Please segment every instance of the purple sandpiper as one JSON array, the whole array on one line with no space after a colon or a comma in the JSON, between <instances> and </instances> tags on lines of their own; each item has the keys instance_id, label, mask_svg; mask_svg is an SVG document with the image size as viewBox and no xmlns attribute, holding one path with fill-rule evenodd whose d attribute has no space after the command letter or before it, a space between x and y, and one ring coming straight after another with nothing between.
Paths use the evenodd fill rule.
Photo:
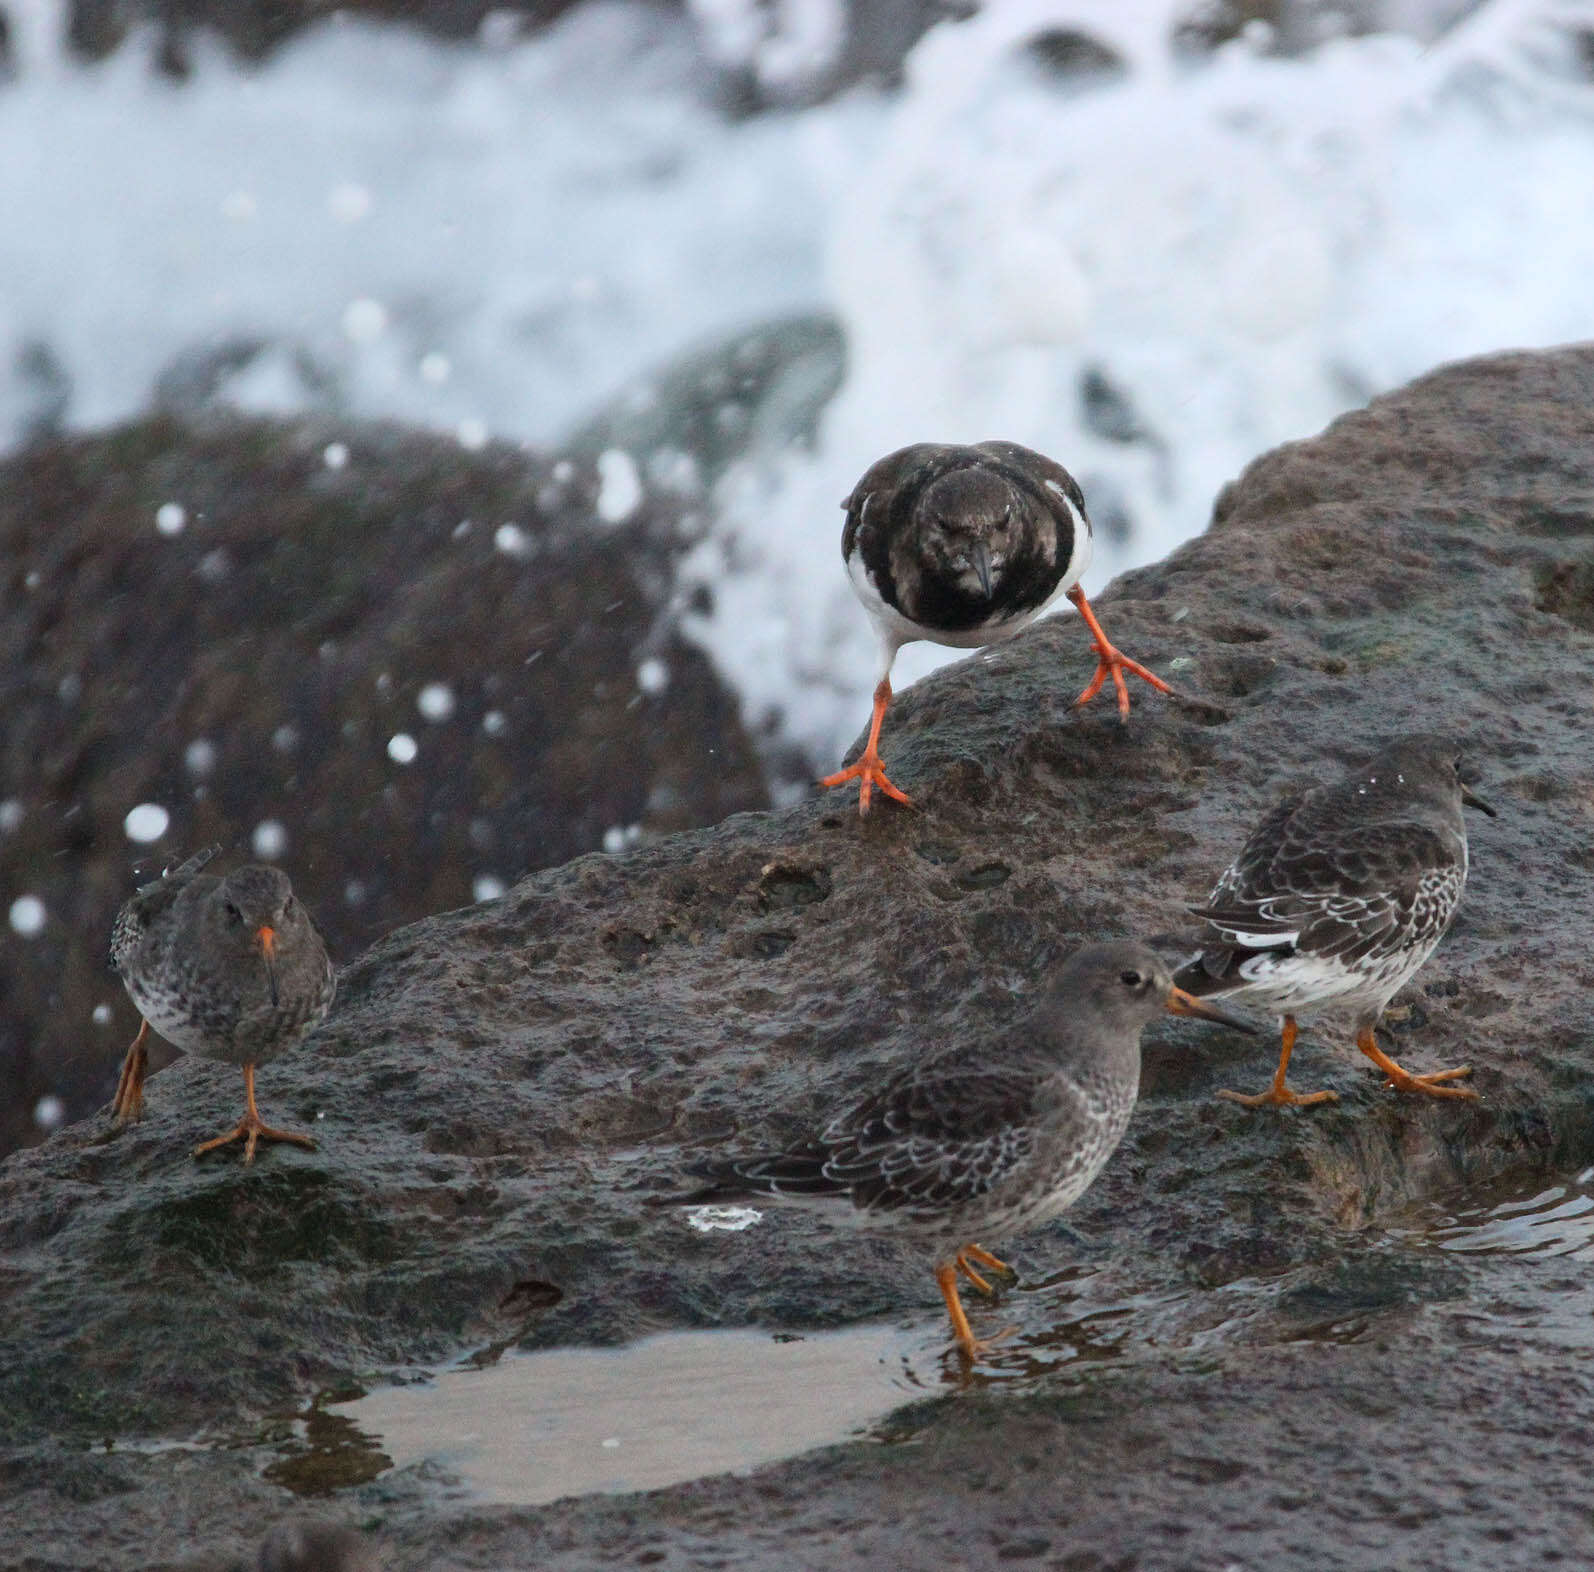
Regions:
<instances>
[{"instance_id":1,"label":"purple sandpiper","mask_svg":"<svg viewBox=\"0 0 1594 1572\"><path fill-rule=\"evenodd\" d=\"M710 1182L693 1192L659 1197L653 1204L706 1205L758 1199L807 1204L860 1228L909 1235L928 1245L959 1350L971 1361L982 1353L958 1296L959 1271L983 1294L992 1292L979 1268L1010 1274L1012 1270L973 1239L997 1239L1031 1229L1061 1213L1085 1192L1123 1136L1138 1094L1141 1030L1162 1011L1200 1016L1249 1031L1253 1029L1175 988L1166 965L1141 944L1119 941L1082 947L1060 968L1024 1019L996 1035L953 1045L908 1067L877 1092L836 1114L818 1135L780 1152L695 1163L687 1171Z\"/></svg>"},{"instance_id":2,"label":"purple sandpiper","mask_svg":"<svg viewBox=\"0 0 1594 1572\"><path fill-rule=\"evenodd\" d=\"M1413 1075L1378 1048L1374 1030L1388 1002L1428 959L1453 920L1469 869L1462 804L1495 813L1459 776L1461 750L1447 739L1417 735L1384 749L1341 781L1288 798L1267 815L1219 880L1205 906L1190 908L1206 924L1202 952L1174 974L1178 985L1193 995L1253 1004L1282 1016L1282 1050L1271 1086L1257 1095L1226 1091L1219 1095L1248 1107L1306 1105L1337 1099L1330 1089L1300 1095L1287 1086L1287 1069L1297 1033L1296 1015L1326 1005L1355 1011L1358 1048L1383 1072L1393 1090L1472 1100L1476 1092L1445 1084L1471 1074L1468 1065Z\"/></svg>"},{"instance_id":3,"label":"purple sandpiper","mask_svg":"<svg viewBox=\"0 0 1594 1572\"><path fill-rule=\"evenodd\" d=\"M319 933L280 869L252 863L219 878L201 871L220 848L210 847L137 892L119 911L112 932L111 960L144 1020L125 1058L112 1112L119 1122L140 1117L150 1026L186 1053L241 1066L245 1078L246 1112L235 1129L195 1147L194 1156L244 1138L246 1164L252 1162L257 1140L280 1141L315 1148L309 1137L268 1127L254 1105L254 1070L294 1046L329 1011L335 987L333 968Z\"/></svg>"}]
</instances>

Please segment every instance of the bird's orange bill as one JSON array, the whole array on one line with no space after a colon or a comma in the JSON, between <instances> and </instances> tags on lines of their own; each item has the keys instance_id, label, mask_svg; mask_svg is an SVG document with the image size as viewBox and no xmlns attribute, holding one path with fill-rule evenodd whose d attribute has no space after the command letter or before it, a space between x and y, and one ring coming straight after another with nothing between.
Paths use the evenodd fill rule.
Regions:
<instances>
[{"instance_id":1,"label":"bird's orange bill","mask_svg":"<svg viewBox=\"0 0 1594 1572\"><path fill-rule=\"evenodd\" d=\"M1359 1033L1356 1046L1388 1077L1386 1084L1391 1090L1437 1097L1479 1101L1479 1093L1469 1088L1449 1086L1441 1083L1471 1076L1471 1066L1460 1066L1416 1075L1407 1071L1378 1048L1372 1027L1368 1026Z\"/></svg>"},{"instance_id":2,"label":"bird's orange bill","mask_svg":"<svg viewBox=\"0 0 1594 1572\"><path fill-rule=\"evenodd\" d=\"M275 931L268 925L263 925L258 929L256 934L267 971L271 1004L275 1008L279 1003L279 989L275 953Z\"/></svg>"},{"instance_id":3,"label":"bird's orange bill","mask_svg":"<svg viewBox=\"0 0 1594 1572\"><path fill-rule=\"evenodd\" d=\"M140 1029L125 1055L112 1108L113 1117L120 1123L138 1120L142 1117L143 1088L148 1062L147 1040L149 1033L149 1022L141 1019Z\"/></svg>"},{"instance_id":4,"label":"bird's orange bill","mask_svg":"<svg viewBox=\"0 0 1594 1572\"><path fill-rule=\"evenodd\" d=\"M872 787L878 785L885 794L904 805L911 806L911 799L887 778L878 750L878 741L884 715L893 694L888 676L881 679L875 691L871 726L865 751L854 764L820 780L817 785L827 788L843 784L855 778L860 781L859 813L865 816L869 811Z\"/></svg>"},{"instance_id":5,"label":"bird's orange bill","mask_svg":"<svg viewBox=\"0 0 1594 1572\"><path fill-rule=\"evenodd\" d=\"M1226 1025L1250 1035L1258 1034L1255 1025L1197 998L1175 986L1170 988L1165 1005L1169 1013L1200 1018Z\"/></svg>"},{"instance_id":6,"label":"bird's orange bill","mask_svg":"<svg viewBox=\"0 0 1594 1572\"><path fill-rule=\"evenodd\" d=\"M1075 605L1091 634L1098 663L1096 671L1088 685L1075 702L1075 707L1083 706L1096 696L1110 675L1116 689L1120 716L1126 722L1130 712L1130 701L1124 675L1126 671L1142 679L1164 693L1173 693L1171 686L1139 663L1124 655L1109 640L1095 616L1082 590L1076 587L1067 591L1067 598Z\"/></svg>"}]
</instances>

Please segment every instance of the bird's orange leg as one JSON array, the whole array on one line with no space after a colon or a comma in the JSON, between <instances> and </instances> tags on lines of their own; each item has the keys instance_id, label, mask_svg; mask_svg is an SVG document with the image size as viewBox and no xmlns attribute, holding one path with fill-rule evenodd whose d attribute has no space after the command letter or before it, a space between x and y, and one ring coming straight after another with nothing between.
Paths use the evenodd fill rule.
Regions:
<instances>
[{"instance_id":1,"label":"bird's orange leg","mask_svg":"<svg viewBox=\"0 0 1594 1572\"><path fill-rule=\"evenodd\" d=\"M1294 1016L1285 1015L1283 1027L1280 1059L1269 1089L1259 1094L1244 1094L1230 1090L1222 1090L1216 1095L1249 1108L1268 1106L1307 1106L1323 1102L1338 1100L1338 1094L1330 1089L1299 1095L1286 1085L1286 1075L1297 1034L1297 1026Z\"/></svg>"},{"instance_id":2,"label":"bird's orange leg","mask_svg":"<svg viewBox=\"0 0 1594 1572\"><path fill-rule=\"evenodd\" d=\"M125 1055L112 1107L113 1117L119 1124L137 1120L142 1117L143 1087L148 1061L148 1052L145 1046L149 1032L148 1020L141 1020L140 1029Z\"/></svg>"},{"instance_id":3,"label":"bird's orange leg","mask_svg":"<svg viewBox=\"0 0 1594 1572\"><path fill-rule=\"evenodd\" d=\"M1373 1026L1368 1025L1358 1033L1357 1046L1387 1077L1386 1086L1397 1091L1477 1101L1480 1094L1469 1088L1447 1086L1439 1083L1469 1076L1472 1072L1470 1066L1460 1066L1438 1071L1415 1075L1407 1071L1379 1049L1376 1043Z\"/></svg>"},{"instance_id":4,"label":"bird's orange leg","mask_svg":"<svg viewBox=\"0 0 1594 1572\"><path fill-rule=\"evenodd\" d=\"M878 785L885 794L905 805L911 806L911 799L891 782L886 775L878 749L878 740L884 716L892 696L890 681L888 676L881 679L874 693L872 721L866 747L862 755L851 765L819 781L820 786L828 788L843 784L855 778L860 780L859 813L863 816L869 812L872 786Z\"/></svg>"},{"instance_id":5,"label":"bird's orange leg","mask_svg":"<svg viewBox=\"0 0 1594 1572\"><path fill-rule=\"evenodd\" d=\"M964 1360L971 1363L983 1356L994 1344L1011 1335L1017 1327L1007 1327L993 1337L982 1341L974 1337L958 1292L959 1263L945 1262L937 1265L935 1272L937 1283L942 1293L952 1324L954 1335L960 1354ZM964 1262L961 1269L968 1273L968 1266Z\"/></svg>"},{"instance_id":6,"label":"bird's orange leg","mask_svg":"<svg viewBox=\"0 0 1594 1572\"><path fill-rule=\"evenodd\" d=\"M1075 707L1082 706L1095 697L1110 675L1116 689L1120 716L1126 721L1130 712L1130 701L1124 674L1127 670L1166 694L1173 691L1169 685L1144 666L1123 655L1108 639L1095 616L1082 590L1077 586L1067 592L1067 597L1076 607L1091 633L1098 663L1094 676L1075 702Z\"/></svg>"},{"instance_id":7,"label":"bird's orange leg","mask_svg":"<svg viewBox=\"0 0 1594 1572\"><path fill-rule=\"evenodd\" d=\"M245 1165L252 1163L257 1140L293 1143L315 1151L315 1142L310 1137L277 1129L263 1124L256 1107L254 1091L254 1064L243 1065L246 1088L246 1113L234 1130L196 1146L192 1155L196 1158L209 1151L242 1138L246 1140Z\"/></svg>"},{"instance_id":8,"label":"bird's orange leg","mask_svg":"<svg viewBox=\"0 0 1594 1572\"><path fill-rule=\"evenodd\" d=\"M960 1353L971 1362L978 1358L983 1347L974 1337L960 1300L957 1283L957 1267L949 1262L936 1266L936 1280L944 1298Z\"/></svg>"},{"instance_id":9,"label":"bird's orange leg","mask_svg":"<svg viewBox=\"0 0 1594 1572\"><path fill-rule=\"evenodd\" d=\"M977 1289L988 1296L993 1296L994 1292L985 1278L970 1266L971 1259L1011 1283L1017 1281L1018 1274L1014 1268L976 1243L968 1243L960 1250L955 1260L957 1266Z\"/></svg>"},{"instance_id":10,"label":"bird's orange leg","mask_svg":"<svg viewBox=\"0 0 1594 1572\"><path fill-rule=\"evenodd\" d=\"M955 1260L955 1266L967 1279L970 1285L985 1298L992 1299L996 1298L996 1291L988 1280L970 1264L966 1256L966 1251L960 1251Z\"/></svg>"}]
</instances>

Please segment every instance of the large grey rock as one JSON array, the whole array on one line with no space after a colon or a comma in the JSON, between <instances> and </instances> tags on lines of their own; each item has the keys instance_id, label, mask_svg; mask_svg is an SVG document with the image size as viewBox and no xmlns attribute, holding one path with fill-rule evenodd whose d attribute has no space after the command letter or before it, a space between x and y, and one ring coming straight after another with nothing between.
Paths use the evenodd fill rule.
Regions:
<instances>
[{"instance_id":1,"label":"large grey rock","mask_svg":"<svg viewBox=\"0 0 1594 1572\"><path fill-rule=\"evenodd\" d=\"M86 1121L0 1168L0 1246L7 1258L0 1415L14 1489L0 1531L78 1548L31 1564L105 1566L171 1555L175 1521L206 1521L220 1552L268 1531L282 1500L254 1471L275 1453L271 1418L331 1388L487 1345L610 1341L660 1327L750 1324L805 1330L883 1314L936 1316L935 1289L912 1253L787 1214L741 1237L735 1257L643 1205L697 1143L776 1138L930 1042L1015 1016L1039 972L1081 940L1126 932L1176 945L1184 916L1280 788L1413 725L1465 732L1502 817L1473 826L1473 878L1455 928L1407 995L1398 1055L1411 1066L1471 1061L1478 1105L1396 1099L1330 1029L1305 1036L1296 1063L1343 1101L1291 1117L1250 1114L1212 1098L1218 1086L1266 1079L1273 1046L1179 1022L1147 1031L1142 1100L1123 1148L1069 1219L1010 1251L1031 1281L1083 1264L1129 1328L1123 1360L1046 1361L1056 1298L1020 1294L996 1312L1019 1332L966 1399L912 1409L892 1431L915 1446L855 1445L737 1479L527 1511L474 1512L418 1473L353 1487L342 1504L416 1567L713 1564L765 1568L898 1564L1281 1569L1542 1566L1548 1550L1586 1559L1585 1454L1594 1390L1566 1351L1587 1311L1583 1277L1546 1258L1446 1254L1405 1236L1425 1199L1588 1162L1593 1152L1588 823L1594 785L1587 698L1594 673L1594 348L1453 366L1258 462L1218 500L1212 530L1165 562L1126 576L1096 603L1113 639L1187 690L1182 704L1139 693L1127 728L1106 705L1069 712L1091 663L1078 621L1057 619L917 685L893 707L887 764L923 810L858 818L843 794L673 837L623 858L586 857L522 881L501 901L437 916L390 935L348 968L335 1014L305 1047L262 1073L262 1095L288 1125L318 1120L319 1152L272 1152L253 1169L188 1160L188 1142L232 1111L235 1077L185 1060L151 1080L145 1124L117 1137ZM180 1456L71 1451L95 1438L202 1434L255 1444ZM113 1515L120 1548L82 1549Z\"/></svg>"}]
</instances>

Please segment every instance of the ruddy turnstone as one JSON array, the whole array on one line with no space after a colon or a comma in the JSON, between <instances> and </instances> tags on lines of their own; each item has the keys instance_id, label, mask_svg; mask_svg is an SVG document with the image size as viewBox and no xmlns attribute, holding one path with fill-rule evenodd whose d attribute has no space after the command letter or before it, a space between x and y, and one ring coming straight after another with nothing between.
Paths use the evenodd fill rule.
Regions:
<instances>
[{"instance_id":1,"label":"ruddy turnstone","mask_svg":"<svg viewBox=\"0 0 1594 1572\"><path fill-rule=\"evenodd\" d=\"M112 1111L119 1122L140 1117L150 1026L187 1053L243 1067L247 1110L234 1130L195 1147L194 1156L244 1138L246 1164L252 1162L257 1140L284 1141L314 1148L311 1138L266 1126L256 1112L253 1071L292 1047L329 1012L335 986L332 966L320 936L280 869L248 864L220 878L200 871L219 849L212 846L140 890L118 912L111 939L111 962L144 1018L125 1059Z\"/></svg>"},{"instance_id":2,"label":"ruddy turnstone","mask_svg":"<svg viewBox=\"0 0 1594 1572\"><path fill-rule=\"evenodd\" d=\"M1066 593L1091 632L1098 667L1075 705L1084 705L1112 678L1123 718L1130 710L1126 670L1168 693L1168 685L1110 643L1078 584L1092 555L1092 532L1082 492L1069 471L1043 455L1014 443L994 441L973 445L919 443L898 450L873 464L846 499L842 551L851 584L875 625L881 652L868 742L859 760L818 783L827 787L860 780L859 813L868 813L873 786L902 803L911 800L887 778L878 748L882 720L891 699L890 672L900 646L919 639L959 648L980 648L1016 634Z\"/></svg>"},{"instance_id":3,"label":"ruddy turnstone","mask_svg":"<svg viewBox=\"0 0 1594 1572\"><path fill-rule=\"evenodd\" d=\"M1469 867L1463 803L1493 816L1496 811L1465 784L1458 773L1460 749L1443 738L1419 735L1386 748L1344 779L1288 799L1267 815L1220 878L1205 906L1190 908L1206 924L1203 952L1174 974L1177 984L1192 995L1255 1005L1282 1015L1282 1050L1270 1089L1257 1094L1219 1093L1245 1106L1308 1105L1337 1098L1329 1089L1302 1095L1288 1088L1286 1076L1300 1014L1328 1004L1356 1011L1357 1046L1384 1073L1393 1089L1439 1097L1475 1099L1475 1091L1444 1084L1471 1074L1468 1065L1412 1075L1377 1047L1374 1029L1387 1003L1430 957L1455 915Z\"/></svg>"},{"instance_id":4,"label":"ruddy turnstone","mask_svg":"<svg viewBox=\"0 0 1594 1572\"><path fill-rule=\"evenodd\" d=\"M1082 947L1061 967L1024 1020L994 1036L958 1044L914 1063L874 1094L838 1113L817 1135L782 1152L694 1164L687 1171L711 1182L690 1193L661 1197L655 1204L708 1205L762 1198L808 1205L861 1228L909 1235L927 1244L959 1349L970 1360L981 1355L957 1292L959 1271L983 1294L992 1290L979 1268L1011 1274L1009 1268L977 1242L1027 1231L1061 1213L1085 1192L1124 1134L1138 1091L1141 1030L1162 1011L1201 1016L1249 1031L1254 1029L1174 988L1167 966L1142 944L1121 941Z\"/></svg>"}]
</instances>

